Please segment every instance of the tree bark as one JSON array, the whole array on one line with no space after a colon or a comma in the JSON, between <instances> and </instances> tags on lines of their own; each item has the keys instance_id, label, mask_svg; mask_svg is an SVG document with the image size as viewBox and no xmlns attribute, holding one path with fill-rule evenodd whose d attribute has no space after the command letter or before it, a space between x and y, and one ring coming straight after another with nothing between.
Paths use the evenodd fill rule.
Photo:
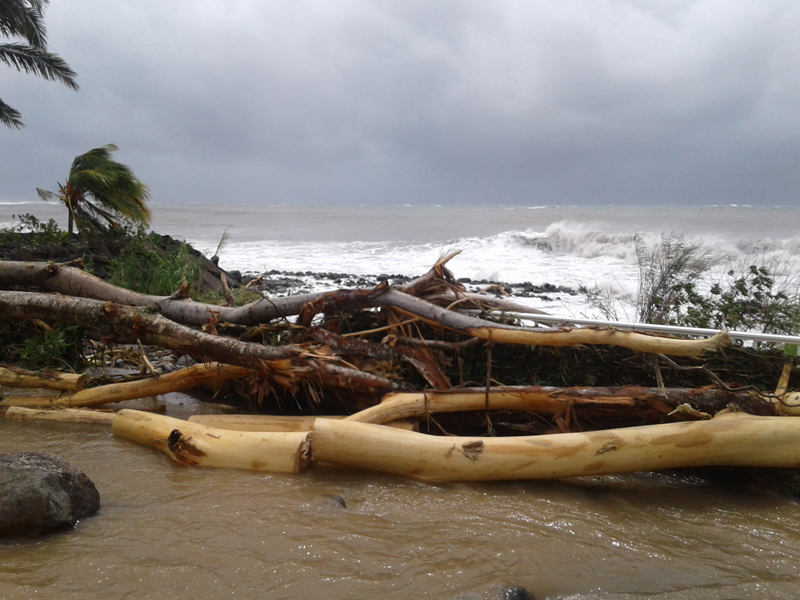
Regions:
<instances>
[{"instance_id":1,"label":"tree bark","mask_svg":"<svg viewBox=\"0 0 800 600\"><path fill-rule=\"evenodd\" d=\"M725 331L703 340L690 340L662 337L606 328L526 328L494 323L448 310L384 285L371 290L348 290L265 299L240 307L232 308L137 294L111 285L72 267L61 267L53 264L0 262L0 287L25 286L77 296L102 299L132 306L154 305L162 315L176 322L200 325L216 320L237 324L255 324L277 318L298 315L298 323L308 325L317 313L335 311L350 311L379 306L394 309L419 318L434 326L440 326L491 342L559 346L582 344L601 344L622 346L636 351L684 356L697 356L728 343L730 339ZM416 292L432 289L431 277L437 273L433 271L404 288Z\"/></svg>"},{"instance_id":2,"label":"tree bark","mask_svg":"<svg viewBox=\"0 0 800 600\"><path fill-rule=\"evenodd\" d=\"M189 354L204 361L215 361L258 370L263 373L283 377L282 381L294 384L305 379L324 385L345 388L355 392L381 395L391 391L397 391L401 386L382 377L342 366L314 360L313 348L293 346L273 347L207 334L176 323L158 314L150 314L144 310L96 300L58 296L28 292L0 292L0 318L40 319L86 325L103 330L103 334L111 341L157 345L181 354Z\"/></svg>"}]
</instances>

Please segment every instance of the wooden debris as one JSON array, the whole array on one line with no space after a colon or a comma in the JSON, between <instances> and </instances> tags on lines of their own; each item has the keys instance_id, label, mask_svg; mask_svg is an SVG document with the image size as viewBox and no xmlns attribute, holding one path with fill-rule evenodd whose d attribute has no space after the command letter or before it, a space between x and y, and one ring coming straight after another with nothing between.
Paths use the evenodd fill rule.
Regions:
<instances>
[{"instance_id":1,"label":"wooden debris","mask_svg":"<svg viewBox=\"0 0 800 600\"><path fill-rule=\"evenodd\" d=\"M13 367L0 367L0 385L10 387L44 389L60 391L78 391L83 389L86 379L84 375L80 374L68 373L45 370L35 372Z\"/></svg>"},{"instance_id":2,"label":"wooden debris","mask_svg":"<svg viewBox=\"0 0 800 600\"><path fill-rule=\"evenodd\" d=\"M308 432L251 432L226 430L160 415L125 409L117 413L112 423L112 429L115 435L155 448L181 464L213 467L234 468L281 473L298 473L309 465L309 455Z\"/></svg>"},{"instance_id":3,"label":"wooden debris","mask_svg":"<svg viewBox=\"0 0 800 600\"><path fill-rule=\"evenodd\" d=\"M253 371L237 366L212 363L197 365L153 378L114 384L87 389L73 393L66 393L58 397L47 396L41 397L8 397L0 401L0 407L9 406L38 407L86 407L159 395L239 378L247 377Z\"/></svg>"},{"instance_id":4,"label":"wooden debris","mask_svg":"<svg viewBox=\"0 0 800 600\"><path fill-rule=\"evenodd\" d=\"M311 443L313 460L405 476L430 482L515 480L556 478L699 466L738 466L796 468L800 465L800 419L785 417L760 417L733 412L717 415L711 420L674 423L589 432L498 438L473 438L432 436L347 420L319 420L315 422Z\"/></svg>"}]
</instances>

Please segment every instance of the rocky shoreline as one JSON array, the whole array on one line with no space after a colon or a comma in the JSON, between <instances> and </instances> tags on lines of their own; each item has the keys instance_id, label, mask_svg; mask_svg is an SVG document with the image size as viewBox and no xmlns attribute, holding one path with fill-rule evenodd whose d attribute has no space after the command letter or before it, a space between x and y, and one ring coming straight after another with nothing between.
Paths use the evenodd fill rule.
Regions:
<instances>
[{"instance_id":1,"label":"rocky shoreline","mask_svg":"<svg viewBox=\"0 0 800 600\"><path fill-rule=\"evenodd\" d=\"M231 286L248 285L267 295L282 295L326 291L342 288L370 288L387 281L390 285L401 285L415 278L396 274L355 275L350 273L270 270L262 273L248 272L243 274L237 270L224 270L218 267L215 260L209 259L199 251L186 244L192 257L204 263L203 281L198 284L204 289L218 290L220 274L225 273ZM65 241L42 241L40 234L26 233L15 233L0 240L0 259L18 261L50 261L64 263L79 260L90 266L93 274L105 279L107 264L120 254L126 243L124 238L99 239L87 241L76 238ZM486 292L517 298L535 298L545 302L558 301L561 295L576 296L579 292L572 288L545 283L537 285L530 282L505 282L459 278L459 282L465 286L469 292ZM167 235L158 235L161 239L160 249L165 252L177 252L184 242Z\"/></svg>"},{"instance_id":2,"label":"rocky shoreline","mask_svg":"<svg viewBox=\"0 0 800 600\"><path fill-rule=\"evenodd\" d=\"M238 271L228 271L235 278L239 278L244 285L249 285L264 293L276 295L294 294L345 288L372 288L383 282L393 285L403 285L415 278L396 274L360 275L334 272L290 271L271 270L260 274L246 273L240 276ZM559 299L560 294L575 296L580 292L572 288L545 283L541 285L535 285L530 282L512 283L483 280L473 280L469 278L459 278L458 280L470 293L488 292L500 296L505 295L518 298L535 298L549 302Z\"/></svg>"}]
</instances>

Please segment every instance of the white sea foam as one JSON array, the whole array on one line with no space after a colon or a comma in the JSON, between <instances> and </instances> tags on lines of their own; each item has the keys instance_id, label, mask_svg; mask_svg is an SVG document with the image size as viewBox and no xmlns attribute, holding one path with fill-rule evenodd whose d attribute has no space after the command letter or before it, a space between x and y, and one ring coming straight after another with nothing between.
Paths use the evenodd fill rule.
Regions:
<instances>
[{"instance_id":1,"label":"white sea foam","mask_svg":"<svg viewBox=\"0 0 800 600\"><path fill-rule=\"evenodd\" d=\"M684 236L685 242L699 244L718 261L716 276L723 277L727 269L753 264L784 272L784 281L800 279L800 208L756 208L744 206L648 207L507 206L503 207L449 206L331 206L317 207L280 205L153 205L153 230L185 239L208 254L213 254L226 227L231 238L219 257L223 268L254 272L270 271L333 272L361 275L395 274L413 276L424 274L441 255L457 248L463 252L448 265L457 277L538 285L606 287L617 297L634 294L637 284L636 239L647 245L655 244L662 234ZM560 294L542 309L576 315L591 313L583 297ZM44 221L52 217L64 225L64 208L56 204L33 203L25 209ZM11 216L21 210L17 205L0 206L0 222L11 222Z\"/></svg>"}]
</instances>

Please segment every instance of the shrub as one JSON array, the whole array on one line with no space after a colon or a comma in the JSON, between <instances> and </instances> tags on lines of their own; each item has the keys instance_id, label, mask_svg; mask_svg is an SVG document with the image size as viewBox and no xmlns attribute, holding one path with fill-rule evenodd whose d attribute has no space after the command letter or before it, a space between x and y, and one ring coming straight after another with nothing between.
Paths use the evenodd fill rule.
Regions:
<instances>
[{"instance_id":1,"label":"shrub","mask_svg":"<svg viewBox=\"0 0 800 600\"><path fill-rule=\"evenodd\" d=\"M718 263L697 243L687 244L681 237L663 235L656 244L649 246L640 238L636 238L636 252L639 269L639 283L635 302L636 318L639 322L695 327L788 334L800 334L800 295L796 284L789 275L787 266L772 263L764 257L753 257L732 265L720 275L715 275L714 270ZM596 288L592 290L584 290L590 302L613 321L619 302L609 291ZM756 260L762 261L762 266L755 264Z\"/></svg>"}]
</instances>

